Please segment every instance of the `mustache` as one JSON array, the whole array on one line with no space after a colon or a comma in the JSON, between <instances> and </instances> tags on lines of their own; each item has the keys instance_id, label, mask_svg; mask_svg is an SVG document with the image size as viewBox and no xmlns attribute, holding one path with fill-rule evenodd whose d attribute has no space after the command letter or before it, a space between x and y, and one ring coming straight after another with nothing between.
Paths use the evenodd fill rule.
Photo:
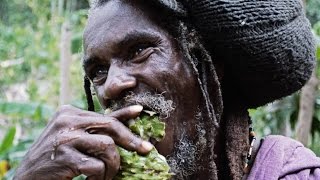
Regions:
<instances>
[{"instance_id":1,"label":"mustache","mask_svg":"<svg viewBox=\"0 0 320 180\"><path fill-rule=\"evenodd\" d=\"M120 109L127 106L139 104L148 109L160 114L160 116L169 117L171 112L175 109L174 105L172 100L167 100L163 95L163 93L159 94L154 94L148 93L150 92L137 94L130 92L120 100L110 100L110 106L109 108L113 111Z\"/></svg>"}]
</instances>

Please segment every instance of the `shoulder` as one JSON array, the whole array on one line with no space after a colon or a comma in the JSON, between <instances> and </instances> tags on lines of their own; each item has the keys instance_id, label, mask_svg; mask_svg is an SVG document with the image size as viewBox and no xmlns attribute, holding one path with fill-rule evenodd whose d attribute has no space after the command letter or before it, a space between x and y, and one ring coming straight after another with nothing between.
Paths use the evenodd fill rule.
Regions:
<instances>
[{"instance_id":1,"label":"shoulder","mask_svg":"<svg viewBox=\"0 0 320 180\"><path fill-rule=\"evenodd\" d=\"M251 171L249 175L248 179L281 179L279 178L288 179L313 179L320 179L320 160L312 151L305 147L299 142L290 138L282 136L276 135L270 135L265 138L262 143L255 160Z\"/></svg>"}]
</instances>

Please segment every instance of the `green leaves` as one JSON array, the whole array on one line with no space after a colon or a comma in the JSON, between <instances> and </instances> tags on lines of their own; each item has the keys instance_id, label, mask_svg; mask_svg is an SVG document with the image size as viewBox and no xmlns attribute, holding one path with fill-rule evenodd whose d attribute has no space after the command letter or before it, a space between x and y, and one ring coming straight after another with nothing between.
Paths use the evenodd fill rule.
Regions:
<instances>
[{"instance_id":1,"label":"green leaves","mask_svg":"<svg viewBox=\"0 0 320 180\"><path fill-rule=\"evenodd\" d=\"M149 179L158 180L164 180L169 179L173 174L169 172L170 168L166 161L165 157L158 153L155 148L145 156L141 156L134 152L129 151L118 146L118 150L121 158L121 165L120 170L115 178L117 180L119 179L124 180L151 180ZM139 117L130 124L129 127L133 132L137 134L145 140L149 140L149 137L159 141L164 137L165 133L165 123L161 122L157 116L149 116L148 114L142 113Z\"/></svg>"},{"instance_id":2,"label":"green leaves","mask_svg":"<svg viewBox=\"0 0 320 180\"><path fill-rule=\"evenodd\" d=\"M141 156L136 153L137 152L132 152L124 149L118 146L118 150L121 157L121 165L120 170L115 179L128 180L148 180L152 179L157 180L157 179L162 180L169 179L172 174L168 172L170 169L164 157L158 153L156 149L153 149L149 154L145 156Z\"/></svg>"},{"instance_id":3,"label":"green leaves","mask_svg":"<svg viewBox=\"0 0 320 180\"><path fill-rule=\"evenodd\" d=\"M1 124L0 132L5 131L6 133L4 137L0 142L0 160L6 161L10 164L10 168L3 178L8 179L12 179L15 169L20 162L35 138L38 137L43 127L46 123L49 117L53 115L53 110L48 106L39 103L23 102L25 103L17 102L9 102L0 100L0 110L1 118L3 126ZM27 138L24 134L23 133L27 134ZM23 130L21 133L21 128Z\"/></svg>"},{"instance_id":4,"label":"green leaves","mask_svg":"<svg viewBox=\"0 0 320 180\"><path fill-rule=\"evenodd\" d=\"M146 114L143 113L140 117L137 118L133 124L129 125L129 127L133 132L137 134L143 139L148 141L150 139L148 138L153 138L159 141L164 137L165 133L164 128L165 130L165 123L161 122L157 116L150 116Z\"/></svg>"},{"instance_id":5,"label":"green leaves","mask_svg":"<svg viewBox=\"0 0 320 180\"><path fill-rule=\"evenodd\" d=\"M2 141L0 147L0 155L2 154L12 147L14 140L16 132L16 127L10 127L6 133L3 140Z\"/></svg>"},{"instance_id":6,"label":"green leaves","mask_svg":"<svg viewBox=\"0 0 320 180\"><path fill-rule=\"evenodd\" d=\"M58 105L59 85L59 48L61 32L61 24L67 20L71 22L73 35L72 40L73 55L71 60L73 65L70 69L71 78L70 83L72 100L71 104L81 105L82 108L86 107L85 102L85 97L83 89L83 76L81 63L82 39L82 34L87 17L88 1L32 0L23 1L17 0L4 0L0 6L0 116L0 144L2 148L0 155L0 161L5 159L10 165L10 169L7 173L4 178L11 179L17 166L35 138L37 138ZM62 12L63 17L58 15L58 8L57 7L59 3L63 5ZM14 136L13 132L12 128L17 128ZM13 137L16 141L11 141ZM65 12L70 10L69 14Z\"/></svg>"},{"instance_id":7,"label":"green leaves","mask_svg":"<svg viewBox=\"0 0 320 180\"><path fill-rule=\"evenodd\" d=\"M27 118L31 118L34 120L40 121L41 120L47 119L52 116L53 112L53 111L50 107L37 103L25 103L11 102L1 101L0 99L0 113L3 114L4 114L13 118L17 118L22 117Z\"/></svg>"}]
</instances>

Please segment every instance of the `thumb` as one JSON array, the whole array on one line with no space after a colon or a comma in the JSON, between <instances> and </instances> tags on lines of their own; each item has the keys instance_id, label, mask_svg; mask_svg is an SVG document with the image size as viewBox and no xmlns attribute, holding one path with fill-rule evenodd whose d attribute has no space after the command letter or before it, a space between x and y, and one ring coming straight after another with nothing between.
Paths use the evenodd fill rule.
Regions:
<instances>
[{"instance_id":1,"label":"thumb","mask_svg":"<svg viewBox=\"0 0 320 180\"><path fill-rule=\"evenodd\" d=\"M143 106L139 105L133 105L115 111L108 114L108 116L113 117L117 119L122 122L126 121L127 120L136 118L140 114L143 109Z\"/></svg>"}]
</instances>

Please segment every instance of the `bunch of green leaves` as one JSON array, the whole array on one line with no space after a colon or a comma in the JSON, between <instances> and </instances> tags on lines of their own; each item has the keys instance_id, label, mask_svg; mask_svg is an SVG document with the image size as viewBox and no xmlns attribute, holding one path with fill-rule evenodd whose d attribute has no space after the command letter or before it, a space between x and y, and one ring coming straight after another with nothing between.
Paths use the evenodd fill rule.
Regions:
<instances>
[{"instance_id":1,"label":"bunch of green leaves","mask_svg":"<svg viewBox=\"0 0 320 180\"><path fill-rule=\"evenodd\" d=\"M164 180L169 179L173 174L169 172L170 168L166 161L165 157L158 153L154 147L146 156L141 156L134 152L118 147L119 152L121 160L121 166L119 171L115 178L115 179L130 180L148 180L152 179L157 180ZM160 141L164 137L165 133L165 123L161 122L156 115L151 116L142 112L142 115L132 122L130 123L129 127L135 134L139 135L142 139L147 140L151 138Z\"/></svg>"}]
</instances>

